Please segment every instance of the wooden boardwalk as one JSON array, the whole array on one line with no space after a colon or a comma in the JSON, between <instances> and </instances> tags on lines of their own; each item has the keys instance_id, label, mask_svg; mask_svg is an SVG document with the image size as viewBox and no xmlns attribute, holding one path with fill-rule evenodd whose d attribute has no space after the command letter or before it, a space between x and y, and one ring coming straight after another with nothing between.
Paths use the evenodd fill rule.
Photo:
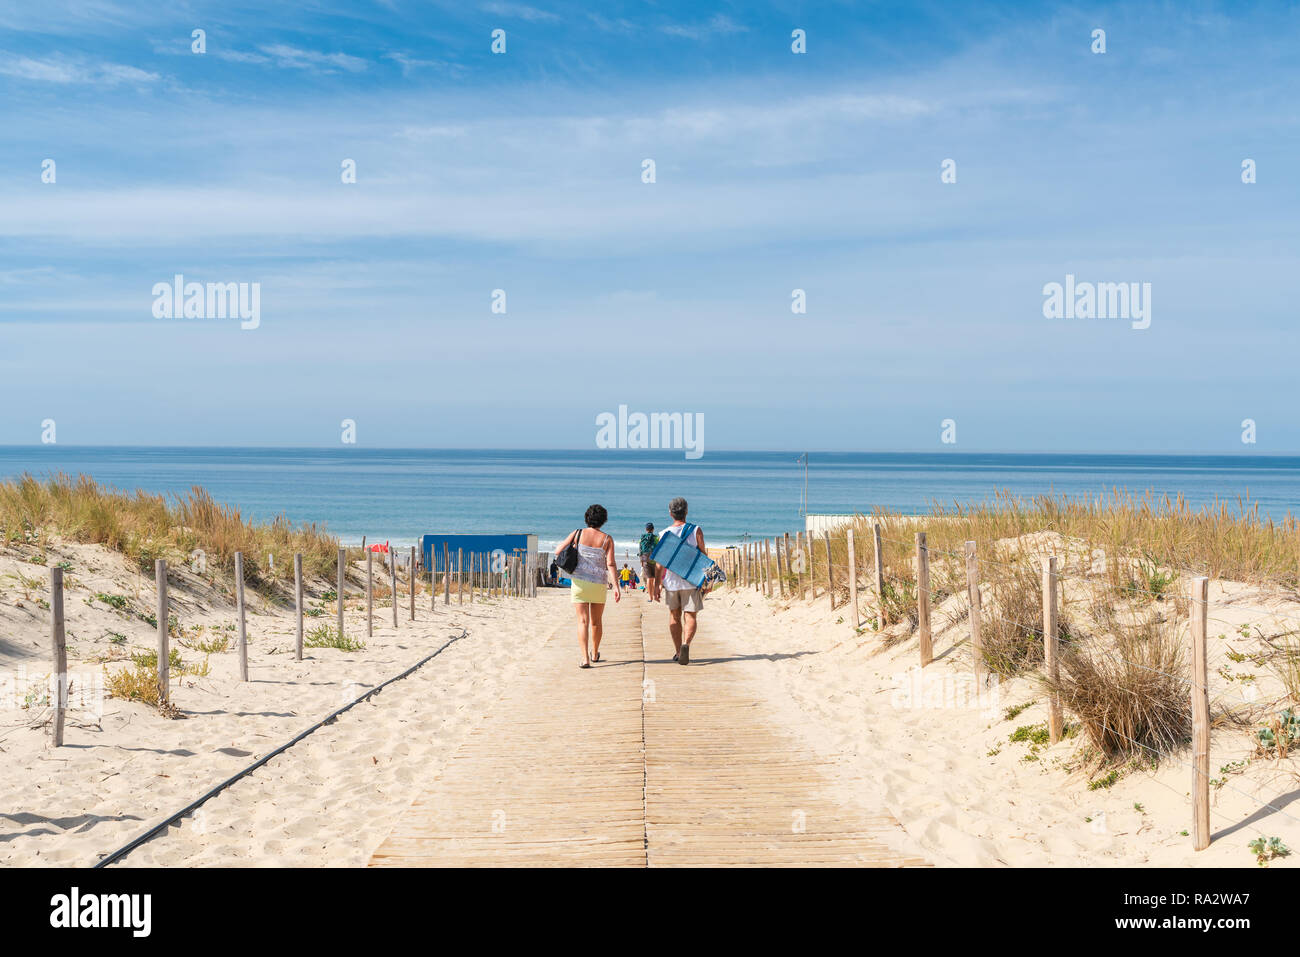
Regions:
<instances>
[{"instance_id":1,"label":"wooden boardwalk","mask_svg":"<svg viewBox=\"0 0 1300 957\"><path fill-rule=\"evenodd\" d=\"M742 639L709 631L707 604L690 666L672 663L666 610L636 594L608 608L601 663L582 671L573 627L563 627L546 645L530 675L513 685L465 742L434 785L412 805L371 860L371 866L502 866L913 865L927 862L895 851L903 832L886 811L870 815L849 802L837 801L825 760L805 748L777 722L770 706L747 686Z\"/></svg>"}]
</instances>

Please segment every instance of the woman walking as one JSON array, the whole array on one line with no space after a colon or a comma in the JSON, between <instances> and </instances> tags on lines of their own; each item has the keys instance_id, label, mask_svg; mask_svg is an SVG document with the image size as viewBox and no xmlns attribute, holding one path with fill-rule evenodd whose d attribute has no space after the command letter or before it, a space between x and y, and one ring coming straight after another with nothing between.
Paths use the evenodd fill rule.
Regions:
<instances>
[{"instance_id":1,"label":"woman walking","mask_svg":"<svg viewBox=\"0 0 1300 957\"><path fill-rule=\"evenodd\" d=\"M570 534L558 546L556 553L560 553L572 543L578 548L579 562L571 574L571 596L578 615L578 636L582 651L581 668L590 668L592 661L600 662L599 648L602 636L602 618L608 588L613 587L616 604L621 598L617 572L613 538L600 530L608 518L606 508L597 504L589 507L585 514L586 528Z\"/></svg>"}]
</instances>

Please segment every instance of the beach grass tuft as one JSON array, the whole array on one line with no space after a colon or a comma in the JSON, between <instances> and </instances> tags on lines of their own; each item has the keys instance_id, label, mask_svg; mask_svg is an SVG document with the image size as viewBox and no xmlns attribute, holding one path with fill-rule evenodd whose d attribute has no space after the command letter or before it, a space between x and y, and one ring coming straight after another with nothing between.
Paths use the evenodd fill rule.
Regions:
<instances>
[{"instance_id":1,"label":"beach grass tuft","mask_svg":"<svg viewBox=\"0 0 1300 957\"><path fill-rule=\"evenodd\" d=\"M157 706L159 702L158 673L156 667L134 666L108 672L105 681L106 688L110 697Z\"/></svg>"},{"instance_id":2,"label":"beach grass tuft","mask_svg":"<svg viewBox=\"0 0 1300 957\"><path fill-rule=\"evenodd\" d=\"M365 646L360 640L347 635L340 635L334 627L323 624L306 633L304 637L304 646L314 648L334 648L342 651L353 652L363 650Z\"/></svg>"}]
</instances>

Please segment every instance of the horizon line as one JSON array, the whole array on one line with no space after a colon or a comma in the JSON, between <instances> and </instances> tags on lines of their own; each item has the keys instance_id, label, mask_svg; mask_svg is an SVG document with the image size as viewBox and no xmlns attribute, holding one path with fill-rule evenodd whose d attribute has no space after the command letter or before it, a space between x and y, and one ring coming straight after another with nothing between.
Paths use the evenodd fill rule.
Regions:
<instances>
[{"instance_id":1,"label":"horizon line","mask_svg":"<svg viewBox=\"0 0 1300 957\"><path fill-rule=\"evenodd\" d=\"M537 446L371 446L345 445L311 446L258 444L254 445L172 444L165 445L48 443L0 444L0 450L65 449L180 450L246 450L374 452L553 452L578 453L593 452L633 454L652 452L667 454L681 453L680 449L633 449L588 447L584 448ZM1158 450L1003 449L940 449L922 448L856 449L742 448L717 448L713 452L805 455L909 455L922 454L945 455L988 455L1175 456L1300 458L1300 450L1257 451L1251 450L1213 451L1184 449ZM705 452L700 459L689 460L697 463L709 454Z\"/></svg>"}]
</instances>

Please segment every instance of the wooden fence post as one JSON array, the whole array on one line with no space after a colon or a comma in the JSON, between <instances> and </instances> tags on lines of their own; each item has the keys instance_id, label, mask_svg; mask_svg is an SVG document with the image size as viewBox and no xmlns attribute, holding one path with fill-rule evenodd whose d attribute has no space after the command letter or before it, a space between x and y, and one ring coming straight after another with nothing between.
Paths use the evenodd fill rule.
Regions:
<instances>
[{"instance_id":1,"label":"wooden fence post","mask_svg":"<svg viewBox=\"0 0 1300 957\"><path fill-rule=\"evenodd\" d=\"M882 532L879 522L873 522L873 535L875 590L878 609L877 620L877 631L883 630L887 623L885 609L884 580L882 546Z\"/></svg>"},{"instance_id":2,"label":"wooden fence post","mask_svg":"<svg viewBox=\"0 0 1300 957\"><path fill-rule=\"evenodd\" d=\"M780 598L785 599L785 574L782 563L782 538L778 535L774 541L776 564L777 579ZM788 554L785 561L788 565Z\"/></svg>"},{"instance_id":3,"label":"wooden fence post","mask_svg":"<svg viewBox=\"0 0 1300 957\"><path fill-rule=\"evenodd\" d=\"M1043 558L1043 627L1046 677L1052 689L1049 695L1049 739L1052 744L1058 743L1062 735L1062 710L1061 699L1056 687L1059 677L1059 647L1057 594L1058 588L1057 564L1055 555Z\"/></svg>"},{"instance_id":4,"label":"wooden fence post","mask_svg":"<svg viewBox=\"0 0 1300 957\"><path fill-rule=\"evenodd\" d=\"M810 594L811 599L815 600L817 596L816 591L815 550L812 531L806 531L805 536L807 548Z\"/></svg>"},{"instance_id":5,"label":"wooden fence post","mask_svg":"<svg viewBox=\"0 0 1300 957\"><path fill-rule=\"evenodd\" d=\"M823 533L827 564L827 593L831 610L835 609L835 601L833 579L833 564L831 554L831 543L829 529Z\"/></svg>"},{"instance_id":6,"label":"wooden fence post","mask_svg":"<svg viewBox=\"0 0 1300 957\"><path fill-rule=\"evenodd\" d=\"M772 589L770 569L770 554L768 548L768 542L765 538L760 546L763 580L764 596L768 598L772 597Z\"/></svg>"},{"instance_id":7,"label":"wooden fence post","mask_svg":"<svg viewBox=\"0 0 1300 957\"><path fill-rule=\"evenodd\" d=\"M1193 786L1194 849L1198 851L1210 846L1211 838L1209 784L1210 780L1210 713L1208 691L1207 637L1208 601L1208 577L1195 577L1191 583L1191 604L1192 680L1190 689L1193 733L1192 749L1194 781Z\"/></svg>"},{"instance_id":8,"label":"wooden fence post","mask_svg":"<svg viewBox=\"0 0 1300 957\"><path fill-rule=\"evenodd\" d=\"M852 618L854 630L858 629L860 625L860 617L858 603L858 588L855 545L853 529L848 527L846 534L847 557L849 569L849 589L850 603L852 607Z\"/></svg>"},{"instance_id":9,"label":"wooden fence post","mask_svg":"<svg viewBox=\"0 0 1300 957\"><path fill-rule=\"evenodd\" d=\"M443 545L444 571L444 606L448 606L450 602L450 587L451 573L450 556L448 544L444 541ZM433 547L431 542L431 556Z\"/></svg>"},{"instance_id":10,"label":"wooden fence post","mask_svg":"<svg viewBox=\"0 0 1300 957\"><path fill-rule=\"evenodd\" d=\"M984 687L982 677L985 669L983 659L981 630L982 602L978 575L977 542L967 541L965 545L965 556L968 585L968 600L970 611L970 629L972 650L973 670L978 696Z\"/></svg>"},{"instance_id":11,"label":"wooden fence post","mask_svg":"<svg viewBox=\"0 0 1300 957\"><path fill-rule=\"evenodd\" d=\"M807 591L804 574L805 558L802 532L797 532L795 538L799 569L797 576L800 599L803 600L807 598Z\"/></svg>"},{"instance_id":12,"label":"wooden fence post","mask_svg":"<svg viewBox=\"0 0 1300 957\"><path fill-rule=\"evenodd\" d=\"M338 552L337 573L337 623L338 636L341 641L344 634L344 601L346 558L346 548L339 548Z\"/></svg>"},{"instance_id":13,"label":"wooden fence post","mask_svg":"<svg viewBox=\"0 0 1300 957\"><path fill-rule=\"evenodd\" d=\"M53 684L50 703L53 708L53 747L63 746L65 718L68 701L68 684L63 585L63 569L56 566L50 568L50 587L51 635L53 662Z\"/></svg>"},{"instance_id":14,"label":"wooden fence post","mask_svg":"<svg viewBox=\"0 0 1300 957\"><path fill-rule=\"evenodd\" d=\"M410 547L410 563L408 568L410 581L410 589L409 612L411 621L415 620L416 591L417 585L416 560L416 548L414 545Z\"/></svg>"},{"instance_id":15,"label":"wooden fence post","mask_svg":"<svg viewBox=\"0 0 1300 957\"><path fill-rule=\"evenodd\" d=\"M169 701L169 638L167 608L167 576L165 559L155 559L156 596L157 650L157 679L160 708Z\"/></svg>"},{"instance_id":16,"label":"wooden fence post","mask_svg":"<svg viewBox=\"0 0 1300 957\"><path fill-rule=\"evenodd\" d=\"M931 633L928 549L925 532L916 532L916 540L918 624L921 666L926 666L933 661L933 653Z\"/></svg>"},{"instance_id":17,"label":"wooden fence post","mask_svg":"<svg viewBox=\"0 0 1300 957\"><path fill-rule=\"evenodd\" d=\"M392 619L394 630L398 627L397 583L395 554L391 549L388 554L390 575L390 587L392 595Z\"/></svg>"},{"instance_id":18,"label":"wooden fence post","mask_svg":"<svg viewBox=\"0 0 1300 957\"><path fill-rule=\"evenodd\" d=\"M301 661L303 653L304 633L303 580L303 562L302 553L295 553L294 558L295 593L296 631L295 654L295 660Z\"/></svg>"},{"instance_id":19,"label":"wooden fence post","mask_svg":"<svg viewBox=\"0 0 1300 957\"><path fill-rule=\"evenodd\" d=\"M457 573L458 595L458 604L464 604L465 571L464 564L464 548L458 548L457 553Z\"/></svg>"},{"instance_id":20,"label":"wooden fence post","mask_svg":"<svg viewBox=\"0 0 1300 957\"><path fill-rule=\"evenodd\" d=\"M366 557L367 561L366 602L367 628L367 637L373 637L373 551L366 550Z\"/></svg>"},{"instance_id":21,"label":"wooden fence post","mask_svg":"<svg viewBox=\"0 0 1300 957\"><path fill-rule=\"evenodd\" d=\"M248 681L248 668L246 618L246 609L244 591L243 557L242 552L235 552L235 569L238 629L238 649L240 681Z\"/></svg>"}]
</instances>

